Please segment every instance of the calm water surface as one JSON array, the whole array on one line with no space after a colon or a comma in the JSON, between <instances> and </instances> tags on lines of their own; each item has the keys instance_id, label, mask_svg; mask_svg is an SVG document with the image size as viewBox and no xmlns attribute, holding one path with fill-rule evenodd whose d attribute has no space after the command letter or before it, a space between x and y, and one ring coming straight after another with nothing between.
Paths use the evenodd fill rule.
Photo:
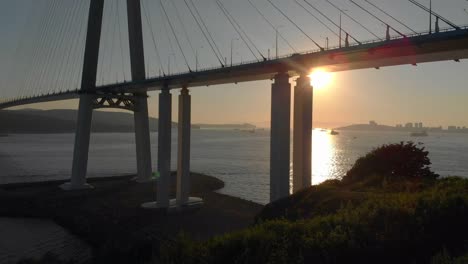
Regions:
<instances>
[{"instance_id":1,"label":"calm water surface","mask_svg":"<svg viewBox=\"0 0 468 264\"><path fill-rule=\"evenodd\" d=\"M218 177L226 183L226 187L219 192L266 204L269 199L269 131L259 131L253 133L234 131L192 130L191 170ZM351 166L355 160L375 147L383 144L411 140L424 143L430 154L434 170L444 176L454 175L461 176L468 176L468 134L433 133L424 138L411 138L407 132L342 132L337 137L318 130L313 131L313 165L312 180L314 185L328 179L342 177ZM0 183L49 180L69 178L72 158L74 134L48 134L46 135L11 135L7 137L0 137ZM88 175L94 177L136 173L134 138L133 133L106 133L92 135L89 160ZM157 140L157 133L152 133L153 168L156 168ZM176 131L174 131L172 139L173 146L172 161L172 168L176 169Z\"/></svg>"}]
</instances>

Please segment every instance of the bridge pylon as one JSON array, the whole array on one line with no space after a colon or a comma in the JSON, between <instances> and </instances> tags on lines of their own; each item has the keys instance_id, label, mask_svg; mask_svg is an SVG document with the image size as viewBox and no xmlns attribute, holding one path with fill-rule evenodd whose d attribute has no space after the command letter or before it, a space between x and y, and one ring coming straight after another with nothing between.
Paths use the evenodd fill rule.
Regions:
<instances>
[{"instance_id":1,"label":"bridge pylon","mask_svg":"<svg viewBox=\"0 0 468 264\"><path fill-rule=\"evenodd\" d=\"M137 173L136 181L141 182L150 181L152 176L150 136L147 95L146 91L129 94L119 94L96 91L96 83L103 14L104 0L91 0L90 4L86 39L82 79L75 140L71 181L60 187L66 190L86 189L91 187L86 181L87 168L93 108L116 108L129 110L134 112L137 165ZM146 79L143 42L140 0L127 0L127 9L132 80L141 81Z\"/></svg>"},{"instance_id":2,"label":"bridge pylon","mask_svg":"<svg viewBox=\"0 0 468 264\"><path fill-rule=\"evenodd\" d=\"M71 181L62 185L61 188L65 190L71 190L92 188L86 182L86 178L91 127L94 94L96 90L96 81L101 33L104 4L104 0L91 0L90 4L87 29L81 86L77 123L75 137L75 143L74 148Z\"/></svg>"}]
</instances>

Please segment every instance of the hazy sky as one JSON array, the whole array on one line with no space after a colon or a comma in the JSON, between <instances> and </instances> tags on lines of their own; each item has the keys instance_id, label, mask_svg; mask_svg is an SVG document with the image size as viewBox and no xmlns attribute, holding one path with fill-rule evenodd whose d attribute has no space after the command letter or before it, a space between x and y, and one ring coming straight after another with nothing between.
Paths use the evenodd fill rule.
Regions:
<instances>
[{"instance_id":1,"label":"hazy sky","mask_svg":"<svg viewBox=\"0 0 468 264\"><path fill-rule=\"evenodd\" d=\"M428 125L453 125L468 126L468 92L466 78L468 61L421 64L416 67L407 65L369 70L358 70L333 74L333 82L325 89L314 91L314 122L335 125L366 122L373 119L380 123L390 124L421 121ZM192 122L216 123L249 122L267 126L270 118L270 80L249 83L192 88ZM165 22L157 0L143 0L145 8L148 12L158 46L162 63L159 61L151 37L151 30L144 24L146 58L149 75L157 75L162 67L166 72L170 60L172 71L186 71L185 63ZM6 81L15 49L24 31L25 19L34 0L1 0L0 5L0 66L2 91L10 85ZM184 0L173 0L175 6L167 0L163 1L190 65L194 68L195 55L185 37L184 30L188 32L191 46L197 51L200 68L217 66L217 62L210 48L184 4ZM117 20L113 14L117 14L117 1L122 15L125 0L108 0L106 4L105 22L102 46L109 50L112 43L114 52L101 59L100 67L104 69L108 60L113 67L108 73L98 77L98 82L111 82L128 78L128 63L121 64L118 54L123 53L128 56L126 44L110 32L119 32L110 26L118 22L124 32L126 19ZM269 48L272 55L275 50L275 31L258 16L247 0L227 1L223 2L265 56ZM220 49L221 53L230 60L230 50L231 40L239 37L212 0L193 0L197 6ZM339 39L291 0L271 0L279 6L321 45L325 45L325 37L329 37L331 46L336 45ZM374 2L415 30L422 31L428 29L429 17L405 0L390 1L374 0ZM269 5L266 0L252 0L290 42L299 51L315 49L312 43ZM468 15L464 10L468 5L466 0L433 0L434 10L459 25L468 24ZM382 37L385 37L385 26L355 7L346 0L331 0ZM234 40L234 63L255 59L241 40ZM343 27L361 40L373 39L374 37L343 16ZM22 108L77 108L77 100L23 106ZM318 7L334 21L339 22L339 13L323 0L307 0ZM157 116L157 92L150 92L150 115ZM405 33L409 30L380 13L380 17ZM177 96L179 91L173 90L174 105L173 118L177 118ZM292 53L285 43L280 40L280 54ZM333 30L338 31L331 23L323 19ZM182 19L182 24L176 19L177 11ZM420 0L421 3L428 4L429 0ZM50 0L36 0L44 3ZM364 5L364 0L356 1ZM441 27L447 26L441 22Z\"/></svg>"}]
</instances>

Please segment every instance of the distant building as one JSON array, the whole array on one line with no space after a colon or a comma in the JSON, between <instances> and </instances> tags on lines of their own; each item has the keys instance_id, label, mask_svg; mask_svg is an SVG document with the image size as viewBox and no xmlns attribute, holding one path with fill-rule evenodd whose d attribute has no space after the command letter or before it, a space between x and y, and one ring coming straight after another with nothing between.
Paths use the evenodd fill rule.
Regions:
<instances>
[{"instance_id":1,"label":"distant building","mask_svg":"<svg viewBox=\"0 0 468 264\"><path fill-rule=\"evenodd\" d=\"M455 126L448 126L448 131L456 131L457 129L457 127Z\"/></svg>"},{"instance_id":2,"label":"distant building","mask_svg":"<svg viewBox=\"0 0 468 264\"><path fill-rule=\"evenodd\" d=\"M423 123L421 121L419 124L419 128L423 128Z\"/></svg>"},{"instance_id":3,"label":"distant building","mask_svg":"<svg viewBox=\"0 0 468 264\"><path fill-rule=\"evenodd\" d=\"M369 121L369 125L372 126L377 126L378 125L377 122L373 121Z\"/></svg>"},{"instance_id":4,"label":"distant building","mask_svg":"<svg viewBox=\"0 0 468 264\"><path fill-rule=\"evenodd\" d=\"M405 123L405 128L413 128L413 123L407 123L406 125Z\"/></svg>"}]
</instances>

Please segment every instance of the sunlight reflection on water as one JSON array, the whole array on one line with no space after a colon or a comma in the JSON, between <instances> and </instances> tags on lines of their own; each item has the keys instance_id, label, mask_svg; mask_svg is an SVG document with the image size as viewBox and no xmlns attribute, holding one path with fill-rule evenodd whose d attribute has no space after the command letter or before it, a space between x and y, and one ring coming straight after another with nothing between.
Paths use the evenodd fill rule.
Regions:
<instances>
[{"instance_id":1,"label":"sunlight reflection on water","mask_svg":"<svg viewBox=\"0 0 468 264\"><path fill-rule=\"evenodd\" d=\"M312 184L318 184L329 179L330 179L330 172L337 170L333 167L336 165L335 160L335 145L334 136L327 131L319 131L315 130L312 136L312 162L313 166L312 168L314 177L312 177Z\"/></svg>"},{"instance_id":2,"label":"sunlight reflection on water","mask_svg":"<svg viewBox=\"0 0 468 264\"><path fill-rule=\"evenodd\" d=\"M226 183L225 188L219 192L266 204L269 200L269 161L270 141L269 130L260 130L255 133L236 131L193 130L191 142L191 170L215 176ZM451 175L468 176L468 134L445 133L431 134L427 137L414 139L406 132L388 132L340 131L340 135L332 136L329 132L315 129L312 135L313 142L312 153L312 184L318 184L328 179L341 178L349 170L357 158L374 148L383 144L410 140L423 141L428 151L435 171L443 176ZM0 183L50 180L55 179L65 179L69 177L73 151L73 134L55 134L53 135L12 135L8 137L0 137ZM136 169L134 137L134 133L93 133L91 140L88 171L89 177L96 177L135 173ZM151 133L153 169L157 167L157 133ZM172 134L172 169L176 170L177 144L177 130Z\"/></svg>"}]
</instances>

